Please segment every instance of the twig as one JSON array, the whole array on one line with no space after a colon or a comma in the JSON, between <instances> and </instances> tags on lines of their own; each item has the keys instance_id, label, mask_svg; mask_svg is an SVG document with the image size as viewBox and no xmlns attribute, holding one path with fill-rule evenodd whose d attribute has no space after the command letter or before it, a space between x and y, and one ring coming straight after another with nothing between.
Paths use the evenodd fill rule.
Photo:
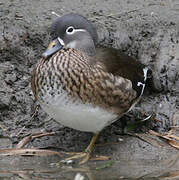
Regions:
<instances>
[{"instance_id":1,"label":"twig","mask_svg":"<svg viewBox=\"0 0 179 180\"><path fill-rule=\"evenodd\" d=\"M36 133L28 136L24 138L16 145L16 149L18 149L22 148L30 141L36 138L39 138L45 136L51 136L55 135L55 132L51 132L49 133Z\"/></svg>"},{"instance_id":2,"label":"twig","mask_svg":"<svg viewBox=\"0 0 179 180\"><path fill-rule=\"evenodd\" d=\"M40 106L41 105L37 105L34 112L31 117L34 118L38 113Z\"/></svg>"},{"instance_id":3,"label":"twig","mask_svg":"<svg viewBox=\"0 0 179 180\"><path fill-rule=\"evenodd\" d=\"M10 149L0 149L0 155L4 156L9 155L17 155L32 156L42 156L53 155L57 155L61 157L62 155L62 153L54 151L41 149L31 148L30 150L29 148L21 149L12 148Z\"/></svg>"},{"instance_id":4,"label":"twig","mask_svg":"<svg viewBox=\"0 0 179 180\"><path fill-rule=\"evenodd\" d=\"M111 14L104 16L107 17L111 17L119 15L118 16L120 15L121 16L125 14L127 14L138 11L144 9L142 8L138 8L140 9L136 9L128 11L121 13Z\"/></svg>"},{"instance_id":5,"label":"twig","mask_svg":"<svg viewBox=\"0 0 179 180\"><path fill-rule=\"evenodd\" d=\"M23 126L17 134L16 136L18 137L22 132L25 128L25 126Z\"/></svg>"}]
</instances>

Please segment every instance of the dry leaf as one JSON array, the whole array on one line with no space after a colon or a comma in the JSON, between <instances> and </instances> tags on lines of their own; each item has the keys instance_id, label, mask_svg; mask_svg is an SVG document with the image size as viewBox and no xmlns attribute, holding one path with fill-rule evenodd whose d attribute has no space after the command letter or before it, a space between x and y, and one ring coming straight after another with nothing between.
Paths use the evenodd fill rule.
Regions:
<instances>
[{"instance_id":1,"label":"dry leaf","mask_svg":"<svg viewBox=\"0 0 179 180\"><path fill-rule=\"evenodd\" d=\"M179 142L177 142L179 139L179 137L175 135L170 134L174 131L169 131L168 134L165 134L163 135L154 131L150 130L149 133L156 136L163 138L168 140L168 142L171 146L176 148L179 149Z\"/></svg>"},{"instance_id":2,"label":"dry leaf","mask_svg":"<svg viewBox=\"0 0 179 180\"><path fill-rule=\"evenodd\" d=\"M174 147L178 149L179 149L179 142L177 142L173 140L168 140L169 144Z\"/></svg>"}]
</instances>

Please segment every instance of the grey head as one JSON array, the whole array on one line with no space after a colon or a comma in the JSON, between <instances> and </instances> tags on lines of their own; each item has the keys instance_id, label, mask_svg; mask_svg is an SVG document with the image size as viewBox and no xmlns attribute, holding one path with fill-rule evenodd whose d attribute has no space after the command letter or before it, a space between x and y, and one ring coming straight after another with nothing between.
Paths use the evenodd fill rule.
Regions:
<instances>
[{"instance_id":1,"label":"grey head","mask_svg":"<svg viewBox=\"0 0 179 180\"><path fill-rule=\"evenodd\" d=\"M68 14L58 18L52 23L51 28L51 33L52 41L57 40L58 40L61 45L66 47L69 48L73 48L78 49L86 53L91 56L95 54L96 53L95 48L95 44L97 43L98 39L97 33L95 27L84 17L78 14L73 13L69 13L71 14Z\"/></svg>"}]
</instances>

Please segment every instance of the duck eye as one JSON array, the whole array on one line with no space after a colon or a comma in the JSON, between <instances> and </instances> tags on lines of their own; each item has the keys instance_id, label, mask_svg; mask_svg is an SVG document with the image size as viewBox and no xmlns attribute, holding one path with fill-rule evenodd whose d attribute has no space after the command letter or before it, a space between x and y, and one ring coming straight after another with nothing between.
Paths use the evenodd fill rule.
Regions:
<instances>
[{"instance_id":1,"label":"duck eye","mask_svg":"<svg viewBox=\"0 0 179 180\"><path fill-rule=\"evenodd\" d=\"M73 34L74 29L75 28L71 26L67 28L66 33L69 34Z\"/></svg>"}]
</instances>

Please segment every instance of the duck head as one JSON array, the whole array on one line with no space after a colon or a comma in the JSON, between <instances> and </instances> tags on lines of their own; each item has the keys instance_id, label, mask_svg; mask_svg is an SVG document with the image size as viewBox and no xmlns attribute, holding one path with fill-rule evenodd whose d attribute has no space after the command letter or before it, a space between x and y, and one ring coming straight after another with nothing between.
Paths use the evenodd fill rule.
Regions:
<instances>
[{"instance_id":1,"label":"duck head","mask_svg":"<svg viewBox=\"0 0 179 180\"><path fill-rule=\"evenodd\" d=\"M66 48L72 48L77 49L86 53L90 56L95 55L96 51L95 50L95 45L97 42L98 38L97 33L95 28L86 18L82 16L77 14L71 13L58 18L52 23L50 33L51 37L51 41L47 49L43 54L43 58L47 58L55 53L61 49L65 47Z\"/></svg>"}]
</instances>

